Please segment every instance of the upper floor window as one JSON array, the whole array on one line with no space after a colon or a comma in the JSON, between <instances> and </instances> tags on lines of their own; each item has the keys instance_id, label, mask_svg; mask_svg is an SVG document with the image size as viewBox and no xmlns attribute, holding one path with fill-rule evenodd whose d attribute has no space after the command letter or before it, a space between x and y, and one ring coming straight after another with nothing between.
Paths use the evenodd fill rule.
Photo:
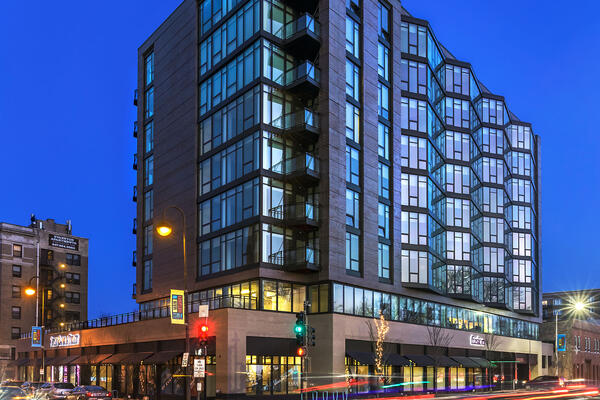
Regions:
<instances>
[{"instance_id":1,"label":"upper floor window","mask_svg":"<svg viewBox=\"0 0 600 400\"><path fill-rule=\"evenodd\" d=\"M462 94L467 96L469 95L470 81L470 74L468 69L466 68L450 65L445 65L445 75L444 70L440 70L440 75L444 73L443 77L445 81L445 85L446 91Z\"/></svg>"},{"instance_id":2,"label":"upper floor window","mask_svg":"<svg viewBox=\"0 0 600 400\"><path fill-rule=\"evenodd\" d=\"M152 52L145 57L145 82L146 86L148 86L152 84L154 79L154 53Z\"/></svg>"},{"instance_id":3,"label":"upper floor window","mask_svg":"<svg viewBox=\"0 0 600 400\"><path fill-rule=\"evenodd\" d=\"M22 258L23 254L22 249L22 245L17 244L13 244L13 257L20 258Z\"/></svg>"},{"instance_id":4,"label":"upper floor window","mask_svg":"<svg viewBox=\"0 0 600 400\"><path fill-rule=\"evenodd\" d=\"M150 87L146 92L145 97L144 107L145 112L144 114L145 118L151 118L154 114L154 87Z\"/></svg>"},{"instance_id":5,"label":"upper floor window","mask_svg":"<svg viewBox=\"0 0 600 400\"><path fill-rule=\"evenodd\" d=\"M66 253L66 263L70 265L79 266L81 265L81 255L77 254Z\"/></svg>"},{"instance_id":6,"label":"upper floor window","mask_svg":"<svg viewBox=\"0 0 600 400\"><path fill-rule=\"evenodd\" d=\"M19 265L13 265L12 268L12 277L15 277L20 278L22 275L22 267Z\"/></svg>"},{"instance_id":7,"label":"upper floor window","mask_svg":"<svg viewBox=\"0 0 600 400\"><path fill-rule=\"evenodd\" d=\"M152 219L153 218L154 206L154 201L153 190L149 190L144 193L144 221L146 222Z\"/></svg>"},{"instance_id":8,"label":"upper floor window","mask_svg":"<svg viewBox=\"0 0 600 400\"><path fill-rule=\"evenodd\" d=\"M151 259L145 261L143 267L143 284L142 288L144 291L153 289L152 288L152 271L153 267L152 264L152 260Z\"/></svg>"},{"instance_id":9,"label":"upper floor window","mask_svg":"<svg viewBox=\"0 0 600 400\"><path fill-rule=\"evenodd\" d=\"M360 109L357 107L347 102L346 105L346 137L352 140L357 143L360 143Z\"/></svg>"},{"instance_id":10,"label":"upper floor window","mask_svg":"<svg viewBox=\"0 0 600 400\"><path fill-rule=\"evenodd\" d=\"M355 57L359 58L360 53L359 52L359 24L350 17L348 15L346 18L346 50Z\"/></svg>"},{"instance_id":11,"label":"upper floor window","mask_svg":"<svg viewBox=\"0 0 600 400\"><path fill-rule=\"evenodd\" d=\"M353 147L346 145L346 179L347 183L350 183L355 185L359 185L360 181L359 151Z\"/></svg>"},{"instance_id":12,"label":"upper floor window","mask_svg":"<svg viewBox=\"0 0 600 400\"><path fill-rule=\"evenodd\" d=\"M359 218L360 194L350 189L346 189L346 224L353 227L358 229L360 224Z\"/></svg>"},{"instance_id":13,"label":"upper floor window","mask_svg":"<svg viewBox=\"0 0 600 400\"><path fill-rule=\"evenodd\" d=\"M346 60L346 94L354 100L358 102L359 100L359 68L354 63L349 60Z\"/></svg>"},{"instance_id":14,"label":"upper floor window","mask_svg":"<svg viewBox=\"0 0 600 400\"><path fill-rule=\"evenodd\" d=\"M413 93L427 94L428 69L426 64L402 59L400 67L401 77L401 89L409 91Z\"/></svg>"},{"instance_id":15,"label":"upper floor window","mask_svg":"<svg viewBox=\"0 0 600 400\"><path fill-rule=\"evenodd\" d=\"M425 27L406 23L401 23L401 51L407 53L423 57L427 57L427 30Z\"/></svg>"},{"instance_id":16,"label":"upper floor window","mask_svg":"<svg viewBox=\"0 0 600 400\"><path fill-rule=\"evenodd\" d=\"M80 293L76 292L65 292L65 299L66 303L76 304L80 304Z\"/></svg>"},{"instance_id":17,"label":"upper floor window","mask_svg":"<svg viewBox=\"0 0 600 400\"><path fill-rule=\"evenodd\" d=\"M153 156L150 156L145 159L144 176L144 184L145 186L149 186L153 184Z\"/></svg>"},{"instance_id":18,"label":"upper floor window","mask_svg":"<svg viewBox=\"0 0 600 400\"><path fill-rule=\"evenodd\" d=\"M378 125L378 155L389 161L389 128L381 122Z\"/></svg>"},{"instance_id":19,"label":"upper floor window","mask_svg":"<svg viewBox=\"0 0 600 400\"><path fill-rule=\"evenodd\" d=\"M12 288L12 298L21 298L21 287L19 286L13 285Z\"/></svg>"},{"instance_id":20,"label":"upper floor window","mask_svg":"<svg viewBox=\"0 0 600 400\"><path fill-rule=\"evenodd\" d=\"M79 273L71 273L67 272L66 274L65 272L65 277L66 283L70 284L79 285L81 280L80 275Z\"/></svg>"},{"instance_id":21,"label":"upper floor window","mask_svg":"<svg viewBox=\"0 0 600 400\"><path fill-rule=\"evenodd\" d=\"M11 330L11 339L16 340L16 339L20 339L21 333L21 328L19 327L12 327Z\"/></svg>"},{"instance_id":22,"label":"upper floor window","mask_svg":"<svg viewBox=\"0 0 600 400\"><path fill-rule=\"evenodd\" d=\"M389 119L389 91L388 87L380 82L378 82L378 115L386 119Z\"/></svg>"},{"instance_id":23,"label":"upper floor window","mask_svg":"<svg viewBox=\"0 0 600 400\"><path fill-rule=\"evenodd\" d=\"M387 199L391 198L390 197L389 192L390 187L389 186L389 167L383 163L379 163L378 170L378 185L379 189L378 193L380 197Z\"/></svg>"},{"instance_id":24,"label":"upper floor window","mask_svg":"<svg viewBox=\"0 0 600 400\"><path fill-rule=\"evenodd\" d=\"M358 272L360 264L360 255L359 242L360 244L359 236L346 231L346 270Z\"/></svg>"},{"instance_id":25,"label":"upper floor window","mask_svg":"<svg viewBox=\"0 0 600 400\"><path fill-rule=\"evenodd\" d=\"M378 73L379 77L383 78L384 80L389 81L389 50L384 44L379 42L378 45Z\"/></svg>"},{"instance_id":26,"label":"upper floor window","mask_svg":"<svg viewBox=\"0 0 600 400\"><path fill-rule=\"evenodd\" d=\"M378 22L379 34L389 41L389 9L383 3L378 3Z\"/></svg>"},{"instance_id":27,"label":"upper floor window","mask_svg":"<svg viewBox=\"0 0 600 400\"><path fill-rule=\"evenodd\" d=\"M12 306L11 310L12 318L13 319L21 319L21 307L17 306Z\"/></svg>"},{"instance_id":28,"label":"upper floor window","mask_svg":"<svg viewBox=\"0 0 600 400\"><path fill-rule=\"evenodd\" d=\"M151 122L145 125L144 139L145 151L147 153L153 151L154 145L154 123L152 120Z\"/></svg>"}]
</instances>

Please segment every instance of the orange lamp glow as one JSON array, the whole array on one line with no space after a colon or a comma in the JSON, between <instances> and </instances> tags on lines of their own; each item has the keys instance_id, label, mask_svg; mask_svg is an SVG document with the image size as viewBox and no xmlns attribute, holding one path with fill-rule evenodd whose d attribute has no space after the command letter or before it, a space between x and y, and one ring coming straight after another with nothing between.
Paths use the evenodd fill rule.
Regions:
<instances>
[{"instance_id":1,"label":"orange lamp glow","mask_svg":"<svg viewBox=\"0 0 600 400\"><path fill-rule=\"evenodd\" d=\"M28 296L33 296L36 292L36 290L35 289L31 287L27 287L25 290L25 294Z\"/></svg>"},{"instance_id":2,"label":"orange lamp glow","mask_svg":"<svg viewBox=\"0 0 600 400\"><path fill-rule=\"evenodd\" d=\"M165 223L162 223L157 225L156 230L159 235L163 237L169 236L172 232L172 227L169 225Z\"/></svg>"}]
</instances>

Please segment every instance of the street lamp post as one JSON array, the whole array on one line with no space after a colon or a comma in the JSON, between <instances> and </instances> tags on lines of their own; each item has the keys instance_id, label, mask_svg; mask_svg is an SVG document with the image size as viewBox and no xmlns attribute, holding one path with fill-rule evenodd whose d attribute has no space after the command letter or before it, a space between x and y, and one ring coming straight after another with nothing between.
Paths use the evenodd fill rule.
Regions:
<instances>
[{"instance_id":1,"label":"street lamp post","mask_svg":"<svg viewBox=\"0 0 600 400\"><path fill-rule=\"evenodd\" d=\"M45 309L45 297L42 289L41 302L41 325L40 322L40 316L37 310L37 304L39 297L40 289L40 279L39 275L35 275L29 280L28 285L25 290L26 295L31 296L36 295L36 326L40 326L42 329L41 345L42 363L42 370L44 373L44 379L45 377L45 356L44 341ZM34 289L31 284L33 279L37 279L36 286L38 290Z\"/></svg>"},{"instance_id":2,"label":"street lamp post","mask_svg":"<svg viewBox=\"0 0 600 400\"><path fill-rule=\"evenodd\" d=\"M184 302L185 306L184 310L185 324L185 352L189 354L190 350L189 329L189 322L187 317L185 317L188 299L187 284L187 265L186 242L186 220L184 211L180 208L171 204L163 210L163 219L156 227L156 232L162 237L167 237L172 233L173 229L171 225L167 221L166 223L165 214L166 210L171 209L178 211L182 219L182 241L183 263L183 276ZM186 388L185 395L186 400L190 400L191 397L189 381L189 361L185 368L185 384Z\"/></svg>"},{"instance_id":3,"label":"street lamp post","mask_svg":"<svg viewBox=\"0 0 600 400\"><path fill-rule=\"evenodd\" d=\"M563 311L568 311L577 316L589 312L588 306L585 301L578 300L573 302L566 307L563 308ZM555 314L555 329L554 342L556 362L556 376L558 376L559 370L558 344L558 310L552 310Z\"/></svg>"}]
</instances>

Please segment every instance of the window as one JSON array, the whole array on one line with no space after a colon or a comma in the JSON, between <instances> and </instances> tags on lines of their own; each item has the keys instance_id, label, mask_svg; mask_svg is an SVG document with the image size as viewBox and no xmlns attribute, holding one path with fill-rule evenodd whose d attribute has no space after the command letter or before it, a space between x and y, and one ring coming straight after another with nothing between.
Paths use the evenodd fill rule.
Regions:
<instances>
[{"instance_id":1,"label":"window","mask_svg":"<svg viewBox=\"0 0 600 400\"><path fill-rule=\"evenodd\" d=\"M389 117L389 90L387 86L380 82L378 82L378 115L386 119L390 118Z\"/></svg>"},{"instance_id":2,"label":"window","mask_svg":"<svg viewBox=\"0 0 600 400\"><path fill-rule=\"evenodd\" d=\"M379 35L383 36L387 40L389 40L389 10L386 6L381 3L378 3L378 21Z\"/></svg>"},{"instance_id":3,"label":"window","mask_svg":"<svg viewBox=\"0 0 600 400\"><path fill-rule=\"evenodd\" d=\"M351 17L347 16L346 19L346 51L353 55L354 57L359 58L359 27L358 23L354 21Z\"/></svg>"},{"instance_id":4,"label":"window","mask_svg":"<svg viewBox=\"0 0 600 400\"><path fill-rule=\"evenodd\" d=\"M348 225L358 229L360 222L359 218L360 214L360 194L350 189L346 189L346 225Z\"/></svg>"},{"instance_id":5,"label":"window","mask_svg":"<svg viewBox=\"0 0 600 400\"><path fill-rule=\"evenodd\" d=\"M151 122L145 125L144 142L145 140L145 152L147 153L153 151L154 145L154 123L152 120Z\"/></svg>"},{"instance_id":6,"label":"window","mask_svg":"<svg viewBox=\"0 0 600 400\"><path fill-rule=\"evenodd\" d=\"M291 284L291 283L266 280L261 281L262 287L263 309L282 312L299 312L304 310L304 302L306 299L306 287L303 285Z\"/></svg>"},{"instance_id":7,"label":"window","mask_svg":"<svg viewBox=\"0 0 600 400\"><path fill-rule=\"evenodd\" d=\"M12 306L11 310L12 314L12 319L21 319L21 307L17 306Z\"/></svg>"},{"instance_id":8,"label":"window","mask_svg":"<svg viewBox=\"0 0 600 400\"><path fill-rule=\"evenodd\" d=\"M411 206L425 208L427 207L427 177L419 175L411 175L403 173L401 176L401 204L404 206Z\"/></svg>"},{"instance_id":9,"label":"window","mask_svg":"<svg viewBox=\"0 0 600 400\"><path fill-rule=\"evenodd\" d=\"M152 288L152 267L153 269L152 259L144 261L142 274L143 278L143 282L142 289L144 291L151 290Z\"/></svg>"},{"instance_id":10,"label":"window","mask_svg":"<svg viewBox=\"0 0 600 400\"><path fill-rule=\"evenodd\" d=\"M427 92L428 84L427 86L428 76L428 69L426 64L404 59L401 62L400 70L401 74L401 89L407 91L424 95L428 94ZM435 82L435 79L431 80Z\"/></svg>"},{"instance_id":11,"label":"window","mask_svg":"<svg viewBox=\"0 0 600 400\"><path fill-rule=\"evenodd\" d=\"M80 293L76 292L65 292L65 299L66 303L73 304L80 304Z\"/></svg>"},{"instance_id":12,"label":"window","mask_svg":"<svg viewBox=\"0 0 600 400\"><path fill-rule=\"evenodd\" d=\"M79 266L81 265L81 255L77 254L66 253L66 262L68 265Z\"/></svg>"},{"instance_id":13,"label":"window","mask_svg":"<svg viewBox=\"0 0 600 400\"><path fill-rule=\"evenodd\" d=\"M402 243L418 245L427 245L427 215L420 213L402 211L401 216L401 221Z\"/></svg>"},{"instance_id":14,"label":"window","mask_svg":"<svg viewBox=\"0 0 600 400\"><path fill-rule=\"evenodd\" d=\"M259 249L260 237L260 232L257 226L246 227L199 243L200 264L200 275L207 275L240 267L246 265L258 262L260 253ZM281 255L283 248L283 233L269 231L269 224L263 231L263 245L265 249L264 256L265 262L273 261L277 261L277 256L270 256L276 253L281 249Z\"/></svg>"},{"instance_id":15,"label":"window","mask_svg":"<svg viewBox=\"0 0 600 400\"><path fill-rule=\"evenodd\" d=\"M465 166L461 166L450 164L445 164L446 172L446 190L450 192L461 194L470 194L470 168Z\"/></svg>"},{"instance_id":16,"label":"window","mask_svg":"<svg viewBox=\"0 0 600 400\"><path fill-rule=\"evenodd\" d=\"M448 293L455 294L471 294L471 267L467 266L461 266L447 265L447 289Z\"/></svg>"},{"instance_id":17,"label":"window","mask_svg":"<svg viewBox=\"0 0 600 400\"><path fill-rule=\"evenodd\" d=\"M468 69L456 66L450 65L445 65L445 75L444 73L444 69L440 69L440 74L445 81L445 85L446 91L457 93L468 96L469 95L470 81L470 74Z\"/></svg>"},{"instance_id":18,"label":"window","mask_svg":"<svg viewBox=\"0 0 600 400\"><path fill-rule=\"evenodd\" d=\"M530 260L516 259L512 260L513 266L513 282L518 283L530 283L533 281L532 261Z\"/></svg>"},{"instance_id":19,"label":"window","mask_svg":"<svg viewBox=\"0 0 600 400\"><path fill-rule=\"evenodd\" d=\"M12 298L21 298L21 287L19 286L13 285L12 288Z\"/></svg>"},{"instance_id":20,"label":"window","mask_svg":"<svg viewBox=\"0 0 600 400\"><path fill-rule=\"evenodd\" d=\"M378 165L378 186L379 190L378 192L379 196L385 199L390 199L389 192L389 167L381 162Z\"/></svg>"},{"instance_id":21,"label":"window","mask_svg":"<svg viewBox=\"0 0 600 400\"><path fill-rule=\"evenodd\" d=\"M144 256L148 256L152 255L153 251L153 225L149 225L144 227L144 236L143 241L144 239L143 254Z\"/></svg>"},{"instance_id":22,"label":"window","mask_svg":"<svg viewBox=\"0 0 600 400\"><path fill-rule=\"evenodd\" d=\"M401 128L413 130L425 133L427 133L427 102L405 98L401 98Z\"/></svg>"},{"instance_id":23,"label":"window","mask_svg":"<svg viewBox=\"0 0 600 400\"><path fill-rule=\"evenodd\" d=\"M22 245L14 244L13 245L13 257L18 258L22 258L23 254L22 253Z\"/></svg>"},{"instance_id":24,"label":"window","mask_svg":"<svg viewBox=\"0 0 600 400\"><path fill-rule=\"evenodd\" d=\"M427 284L428 280L428 259L427 252L408 250L402 250L401 257L402 281L406 283L412 283Z\"/></svg>"},{"instance_id":25,"label":"window","mask_svg":"<svg viewBox=\"0 0 600 400\"><path fill-rule=\"evenodd\" d=\"M346 137L357 143L360 143L360 112L359 108L350 103L346 102Z\"/></svg>"},{"instance_id":26,"label":"window","mask_svg":"<svg viewBox=\"0 0 600 400\"><path fill-rule=\"evenodd\" d=\"M21 278L22 274L22 267L19 265L13 265L12 268L12 277Z\"/></svg>"},{"instance_id":27,"label":"window","mask_svg":"<svg viewBox=\"0 0 600 400\"><path fill-rule=\"evenodd\" d=\"M145 186L149 186L153 184L153 169L154 171L153 154L145 159L144 178L144 184Z\"/></svg>"},{"instance_id":28,"label":"window","mask_svg":"<svg viewBox=\"0 0 600 400\"><path fill-rule=\"evenodd\" d=\"M469 228L470 224L470 204L469 200L450 198L446 198L446 221L447 225L452 226L458 227Z\"/></svg>"},{"instance_id":29,"label":"window","mask_svg":"<svg viewBox=\"0 0 600 400\"><path fill-rule=\"evenodd\" d=\"M358 272L360 263L359 248L359 236L346 231L346 270Z\"/></svg>"},{"instance_id":30,"label":"window","mask_svg":"<svg viewBox=\"0 0 600 400\"><path fill-rule=\"evenodd\" d=\"M379 77L389 82L389 49L383 44L380 41L378 44L378 73Z\"/></svg>"},{"instance_id":31,"label":"window","mask_svg":"<svg viewBox=\"0 0 600 400\"><path fill-rule=\"evenodd\" d=\"M378 243L378 277L385 279L390 279L390 252L389 245L381 243Z\"/></svg>"},{"instance_id":32,"label":"window","mask_svg":"<svg viewBox=\"0 0 600 400\"><path fill-rule=\"evenodd\" d=\"M482 122L486 123L490 123L498 125L504 125L505 121L504 110L504 106L502 101L483 98L478 104L477 102L477 108L482 119Z\"/></svg>"},{"instance_id":33,"label":"window","mask_svg":"<svg viewBox=\"0 0 600 400\"><path fill-rule=\"evenodd\" d=\"M380 122L378 125L378 155L384 159L389 160L389 128L384 124Z\"/></svg>"},{"instance_id":34,"label":"window","mask_svg":"<svg viewBox=\"0 0 600 400\"><path fill-rule=\"evenodd\" d=\"M21 328L19 327L11 327L11 339L13 340L20 339L21 335Z\"/></svg>"},{"instance_id":35,"label":"window","mask_svg":"<svg viewBox=\"0 0 600 400\"><path fill-rule=\"evenodd\" d=\"M504 242L504 219L487 217L483 217L483 241L488 242L503 244Z\"/></svg>"},{"instance_id":36,"label":"window","mask_svg":"<svg viewBox=\"0 0 600 400\"><path fill-rule=\"evenodd\" d=\"M356 101L360 101L359 96L360 81L359 76L359 67L349 60L346 60L346 95Z\"/></svg>"},{"instance_id":37,"label":"window","mask_svg":"<svg viewBox=\"0 0 600 400\"><path fill-rule=\"evenodd\" d=\"M347 183L353 184L358 186L360 182L359 183L360 174L359 155L359 151L353 147L346 145L346 179Z\"/></svg>"},{"instance_id":38,"label":"window","mask_svg":"<svg viewBox=\"0 0 600 400\"><path fill-rule=\"evenodd\" d=\"M154 53L152 52L145 57L145 82L146 86L148 86L152 84L154 79Z\"/></svg>"},{"instance_id":39,"label":"window","mask_svg":"<svg viewBox=\"0 0 600 400\"><path fill-rule=\"evenodd\" d=\"M401 138L401 166L415 169L427 169L427 140L423 138L419 138L410 136L402 135Z\"/></svg>"},{"instance_id":40,"label":"window","mask_svg":"<svg viewBox=\"0 0 600 400\"><path fill-rule=\"evenodd\" d=\"M470 128L470 109L469 102L465 100L455 99L446 97L445 102L445 109L441 110L445 116L445 120L446 124L458 127L466 128ZM443 103L441 102L437 104L441 107L443 107Z\"/></svg>"},{"instance_id":41,"label":"window","mask_svg":"<svg viewBox=\"0 0 600 400\"><path fill-rule=\"evenodd\" d=\"M440 146L443 150L447 158L462 161L469 161L470 157L470 138L469 134L450 131L446 131L445 135L441 135L438 137Z\"/></svg>"},{"instance_id":42,"label":"window","mask_svg":"<svg viewBox=\"0 0 600 400\"><path fill-rule=\"evenodd\" d=\"M154 87L152 87L146 91L145 98L145 104L144 115L146 119L153 117L154 113Z\"/></svg>"},{"instance_id":43,"label":"window","mask_svg":"<svg viewBox=\"0 0 600 400\"><path fill-rule=\"evenodd\" d=\"M469 261L470 259L470 248L471 238L469 233L448 231L446 232L447 238L447 250L446 255L448 259L456 260Z\"/></svg>"},{"instance_id":44,"label":"window","mask_svg":"<svg viewBox=\"0 0 600 400\"><path fill-rule=\"evenodd\" d=\"M144 193L144 220L145 222L150 221L153 217L154 208L153 195L153 190L149 190Z\"/></svg>"},{"instance_id":45,"label":"window","mask_svg":"<svg viewBox=\"0 0 600 400\"><path fill-rule=\"evenodd\" d=\"M427 57L427 30L425 27L406 23L401 23L401 51L407 53L423 57Z\"/></svg>"},{"instance_id":46,"label":"window","mask_svg":"<svg viewBox=\"0 0 600 400\"><path fill-rule=\"evenodd\" d=\"M390 228L389 224L390 220L390 207L387 205L379 202L378 207L378 235L384 238L389 239L390 235Z\"/></svg>"},{"instance_id":47,"label":"window","mask_svg":"<svg viewBox=\"0 0 600 400\"><path fill-rule=\"evenodd\" d=\"M69 273L68 271L65 275L65 277L66 283L70 284L79 285L80 283L80 274L78 273Z\"/></svg>"}]
</instances>

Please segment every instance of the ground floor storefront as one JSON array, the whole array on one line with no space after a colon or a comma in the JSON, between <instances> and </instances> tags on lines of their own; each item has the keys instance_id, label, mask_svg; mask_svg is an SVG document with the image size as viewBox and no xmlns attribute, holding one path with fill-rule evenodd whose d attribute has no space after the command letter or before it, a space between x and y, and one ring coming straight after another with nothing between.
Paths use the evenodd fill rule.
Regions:
<instances>
[{"instance_id":1,"label":"ground floor storefront","mask_svg":"<svg viewBox=\"0 0 600 400\"><path fill-rule=\"evenodd\" d=\"M508 389L519 382L548 372L540 341L500 336L489 336L451 329L442 329L444 343L437 343L432 338L432 330L426 326L389 320L387 333L381 341L383 347L379 358L372 329L373 319L332 313L309 315L308 324L316 330L316 347L308 346L306 357L298 357L293 329L295 314L231 308L210 310L209 319L210 337L206 348L199 346L196 332L197 318L191 315L188 365L193 366L195 359L206 359L206 378L193 378L192 369L181 366L186 347L184 326L170 324L170 318L159 318L109 326L46 334L44 339L45 349L43 359L41 349L31 348L29 340L23 339L18 349L18 358L15 363L20 379L36 381L42 379L80 384L98 384L113 392L115 396L164 400L184 399L187 384L193 397L205 389L207 397L298 397L301 390L361 393L369 391L410 392L469 390L486 390L490 387ZM485 341L495 341L493 346Z\"/></svg>"}]
</instances>

